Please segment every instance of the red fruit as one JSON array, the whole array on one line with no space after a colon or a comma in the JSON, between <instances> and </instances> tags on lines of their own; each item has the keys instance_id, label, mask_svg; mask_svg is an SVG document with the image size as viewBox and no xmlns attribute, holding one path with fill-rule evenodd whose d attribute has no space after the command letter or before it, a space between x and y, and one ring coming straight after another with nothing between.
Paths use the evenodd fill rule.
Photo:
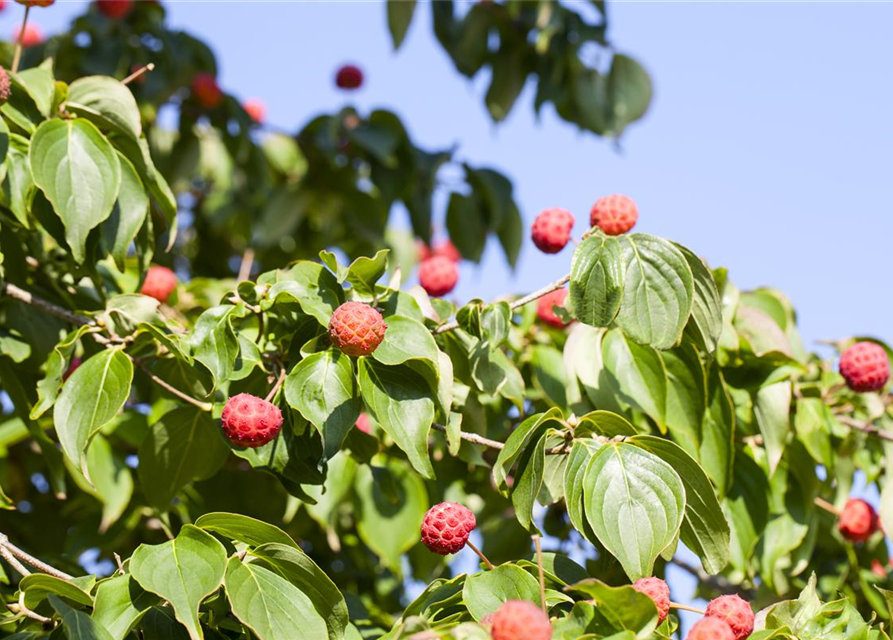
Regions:
<instances>
[{"instance_id":1,"label":"red fruit","mask_svg":"<svg viewBox=\"0 0 893 640\"><path fill-rule=\"evenodd\" d=\"M537 306L537 314L540 320L549 325L558 328L566 327L568 323L564 322L555 312L553 308L555 306L563 307L568 294L568 290L563 288L549 293L539 298Z\"/></svg>"},{"instance_id":2,"label":"red fruit","mask_svg":"<svg viewBox=\"0 0 893 640\"><path fill-rule=\"evenodd\" d=\"M242 393L229 399L226 404L222 413L222 426L225 437L234 445L239 447L256 448L262 446L276 438L281 429L283 418L280 409L271 403L250 394Z\"/></svg>"},{"instance_id":3,"label":"red fruit","mask_svg":"<svg viewBox=\"0 0 893 640\"><path fill-rule=\"evenodd\" d=\"M429 258L432 257L432 253L431 248L420 239L416 239L416 243L417 261L420 263Z\"/></svg>"},{"instance_id":4,"label":"red fruit","mask_svg":"<svg viewBox=\"0 0 893 640\"><path fill-rule=\"evenodd\" d=\"M872 506L864 500L858 499L849 499L838 516L838 530L845 539L855 542L864 542L879 529L878 515Z\"/></svg>"},{"instance_id":5,"label":"red fruit","mask_svg":"<svg viewBox=\"0 0 893 640\"><path fill-rule=\"evenodd\" d=\"M193 79L191 87L192 93L199 105L206 109L213 109L221 105L224 99L224 95L217 82L216 78L212 75L208 73L197 73Z\"/></svg>"},{"instance_id":6,"label":"red fruit","mask_svg":"<svg viewBox=\"0 0 893 640\"><path fill-rule=\"evenodd\" d=\"M839 370L851 390L858 392L870 392L879 390L884 387L890 376L890 364L885 349L876 343L864 341L855 344L846 349L840 356Z\"/></svg>"},{"instance_id":7,"label":"red fruit","mask_svg":"<svg viewBox=\"0 0 893 640\"><path fill-rule=\"evenodd\" d=\"M16 0L17 3L28 6L35 7L35 6L42 7L46 7L50 6L54 4L55 0Z\"/></svg>"},{"instance_id":8,"label":"red fruit","mask_svg":"<svg viewBox=\"0 0 893 640\"><path fill-rule=\"evenodd\" d=\"M127 16L133 8L133 0L96 0L96 6L100 13L111 19L121 19Z\"/></svg>"},{"instance_id":9,"label":"red fruit","mask_svg":"<svg viewBox=\"0 0 893 640\"><path fill-rule=\"evenodd\" d=\"M434 256L422 261L419 267L418 274L419 283L430 296L437 297L445 295L454 289L458 281L459 275L458 268L455 262L443 256Z\"/></svg>"},{"instance_id":10,"label":"red fruit","mask_svg":"<svg viewBox=\"0 0 893 640\"><path fill-rule=\"evenodd\" d=\"M718 617L704 617L692 626L685 640L735 640L736 636L734 632L728 624Z\"/></svg>"},{"instance_id":11,"label":"red fruit","mask_svg":"<svg viewBox=\"0 0 893 640\"><path fill-rule=\"evenodd\" d=\"M371 354L383 340L387 327L380 313L372 307L364 303L351 301L344 303L335 310L329 323L328 330L332 343L346 354L350 356L365 356Z\"/></svg>"},{"instance_id":12,"label":"red fruit","mask_svg":"<svg viewBox=\"0 0 893 640\"><path fill-rule=\"evenodd\" d=\"M5 8L6 4L6 0L0 0L0 12L2 12Z\"/></svg>"},{"instance_id":13,"label":"red fruit","mask_svg":"<svg viewBox=\"0 0 893 640\"><path fill-rule=\"evenodd\" d=\"M372 429L370 423L367 413L361 413L356 421L355 426L358 430L366 434L371 434Z\"/></svg>"},{"instance_id":14,"label":"red fruit","mask_svg":"<svg viewBox=\"0 0 893 640\"><path fill-rule=\"evenodd\" d=\"M62 377L63 382L67 380L82 363L81 358L77 357L73 357L66 371Z\"/></svg>"},{"instance_id":15,"label":"red fruit","mask_svg":"<svg viewBox=\"0 0 893 640\"><path fill-rule=\"evenodd\" d=\"M11 94L11 82L7 71L0 65L0 105L5 104L8 100Z\"/></svg>"},{"instance_id":16,"label":"red fruit","mask_svg":"<svg viewBox=\"0 0 893 640\"><path fill-rule=\"evenodd\" d=\"M44 36L40 29L35 25L31 23L27 23L23 31L20 27L15 30L14 35L14 41L21 39L22 46L27 47L37 46L44 42Z\"/></svg>"},{"instance_id":17,"label":"red fruit","mask_svg":"<svg viewBox=\"0 0 893 640\"><path fill-rule=\"evenodd\" d=\"M726 623L733 632L735 640L742 640L753 632L754 622L754 614L748 602L736 595L724 595L711 601L706 610L706 617L711 617L719 619Z\"/></svg>"},{"instance_id":18,"label":"red fruit","mask_svg":"<svg viewBox=\"0 0 893 640\"><path fill-rule=\"evenodd\" d=\"M243 108L252 120L259 124L263 123L266 113L266 107L263 101L256 99L249 99L243 104Z\"/></svg>"},{"instance_id":19,"label":"red fruit","mask_svg":"<svg viewBox=\"0 0 893 640\"><path fill-rule=\"evenodd\" d=\"M562 250L570 239L571 231L575 221L573 216L569 211L559 208L551 208L541 212L534 221L531 230L531 236L534 243L543 253L553 254Z\"/></svg>"},{"instance_id":20,"label":"red fruit","mask_svg":"<svg viewBox=\"0 0 893 640\"><path fill-rule=\"evenodd\" d=\"M552 627L548 615L535 605L527 601L509 600L502 605L497 611L492 614L491 623L491 635L493 640L552 640Z\"/></svg>"},{"instance_id":21,"label":"red fruit","mask_svg":"<svg viewBox=\"0 0 893 640\"><path fill-rule=\"evenodd\" d=\"M462 260L462 256L460 252L450 240L447 240L433 247L432 252L432 256L441 256L457 263Z\"/></svg>"},{"instance_id":22,"label":"red fruit","mask_svg":"<svg viewBox=\"0 0 893 640\"><path fill-rule=\"evenodd\" d=\"M881 578L887 578L887 573L886 569L882 563L877 559L873 559L871 562L871 570L873 574Z\"/></svg>"},{"instance_id":23,"label":"red fruit","mask_svg":"<svg viewBox=\"0 0 893 640\"><path fill-rule=\"evenodd\" d=\"M354 65L343 65L337 72L336 77L336 87L347 90L354 90L360 88L363 82L363 74L360 68Z\"/></svg>"},{"instance_id":24,"label":"red fruit","mask_svg":"<svg viewBox=\"0 0 893 640\"><path fill-rule=\"evenodd\" d=\"M163 304L177 287L177 278L173 271L166 267L154 265L147 272L143 285L140 292L157 300Z\"/></svg>"},{"instance_id":25,"label":"red fruit","mask_svg":"<svg viewBox=\"0 0 893 640\"><path fill-rule=\"evenodd\" d=\"M596 201L590 212L590 226L597 226L607 235L616 236L627 232L635 226L638 216L638 211L634 202L626 196L617 194L604 197Z\"/></svg>"},{"instance_id":26,"label":"red fruit","mask_svg":"<svg viewBox=\"0 0 893 640\"><path fill-rule=\"evenodd\" d=\"M632 586L635 589L652 599L658 611L659 617L659 622L663 622L667 618L670 607L670 593L668 585L664 580L654 577L638 579Z\"/></svg>"},{"instance_id":27,"label":"red fruit","mask_svg":"<svg viewBox=\"0 0 893 640\"><path fill-rule=\"evenodd\" d=\"M466 545L469 535L476 525L475 515L467 508L457 503L449 502L443 502L430 508L424 518L421 528L421 541L430 551L442 555L454 554L461 550Z\"/></svg>"}]
</instances>

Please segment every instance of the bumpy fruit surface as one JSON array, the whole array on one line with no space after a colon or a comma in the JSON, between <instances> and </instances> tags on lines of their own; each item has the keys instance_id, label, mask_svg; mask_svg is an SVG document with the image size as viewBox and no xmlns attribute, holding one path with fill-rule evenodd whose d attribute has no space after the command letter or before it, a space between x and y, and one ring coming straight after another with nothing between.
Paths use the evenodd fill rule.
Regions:
<instances>
[{"instance_id":1,"label":"bumpy fruit surface","mask_svg":"<svg viewBox=\"0 0 893 640\"><path fill-rule=\"evenodd\" d=\"M595 202L590 213L590 226L598 226L605 234L613 236L620 235L627 232L634 227L638 218L638 210L636 204L627 196L616 194L601 198Z\"/></svg>"},{"instance_id":2,"label":"bumpy fruit surface","mask_svg":"<svg viewBox=\"0 0 893 640\"><path fill-rule=\"evenodd\" d=\"M360 431L366 434L371 434L371 430L372 431L368 415L365 413L361 413L357 419L355 423L355 427Z\"/></svg>"},{"instance_id":3,"label":"bumpy fruit surface","mask_svg":"<svg viewBox=\"0 0 893 640\"><path fill-rule=\"evenodd\" d=\"M105 16L112 19L121 19L127 16L133 8L133 0L96 0L97 9Z\"/></svg>"},{"instance_id":4,"label":"bumpy fruit surface","mask_svg":"<svg viewBox=\"0 0 893 640\"><path fill-rule=\"evenodd\" d=\"M749 603L737 595L724 595L711 601L706 610L706 617L716 618L726 623L733 632L735 640L742 640L750 635L753 631L755 617Z\"/></svg>"},{"instance_id":5,"label":"bumpy fruit surface","mask_svg":"<svg viewBox=\"0 0 893 640\"><path fill-rule=\"evenodd\" d=\"M543 322L551 326L558 328L562 328L568 325L555 312L553 306L563 307L568 294L568 290L563 288L549 293L539 298L537 305L537 314L539 319Z\"/></svg>"},{"instance_id":6,"label":"bumpy fruit surface","mask_svg":"<svg viewBox=\"0 0 893 640\"><path fill-rule=\"evenodd\" d=\"M876 343L863 341L855 344L846 349L840 356L839 370L851 390L858 392L870 392L880 390L888 382L890 375L890 364L885 349Z\"/></svg>"},{"instance_id":7,"label":"bumpy fruit surface","mask_svg":"<svg viewBox=\"0 0 893 640\"><path fill-rule=\"evenodd\" d=\"M652 599L658 611L659 617L659 622L663 622L667 618L670 607L670 593L668 585L664 580L654 577L638 579L632 586L635 589Z\"/></svg>"},{"instance_id":8,"label":"bumpy fruit surface","mask_svg":"<svg viewBox=\"0 0 893 640\"><path fill-rule=\"evenodd\" d=\"M864 542L878 530L879 523L876 511L869 503L860 499L849 499L841 511L838 520L838 530L845 539L855 542Z\"/></svg>"},{"instance_id":9,"label":"bumpy fruit surface","mask_svg":"<svg viewBox=\"0 0 893 640\"><path fill-rule=\"evenodd\" d=\"M22 31L21 26L14 31L14 41L19 41L20 38L23 46L26 47L38 46L45 40L42 31L34 24L28 23Z\"/></svg>"},{"instance_id":10,"label":"bumpy fruit surface","mask_svg":"<svg viewBox=\"0 0 893 640\"><path fill-rule=\"evenodd\" d=\"M193 79L191 87L192 93L199 105L206 109L213 109L221 105L224 99L224 95L218 84L216 79L213 75L206 73L198 73Z\"/></svg>"},{"instance_id":11,"label":"bumpy fruit surface","mask_svg":"<svg viewBox=\"0 0 893 640\"><path fill-rule=\"evenodd\" d=\"M245 101L243 107L246 112L253 121L259 124L263 123L266 115L266 106L260 99L250 99Z\"/></svg>"},{"instance_id":12,"label":"bumpy fruit surface","mask_svg":"<svg viewBox=\"0 0 893 640\"><path fill-rule=\"evenodd\" d=\"M419 283L429 296L438 297L450 293L456 286L459 276L458 268L455 262L443 256L433 256L421 262L418 272Z\"/></svg>"},{"instance_id":13,"label":"bumpy fruit surface","mask_svg":"<svg viewBox=\"0 0 893 640\"><path fill-rule=\"evenodd\" d=\"M552 627L548 615L535 605L527 601L509 600L502 605L497 611L492 614L491 623L491 635L494 640L552 640Z\"/></svg>"},{"instance_id":14,"label":"bumpy fruit surface","mask_svg":"<svg viewBox=\"0 0 893 640\"><path fill-rule=\"evenodd\" d=\"M336 86L342 89L353 90L360 88L363 82L363 74L361 69L354 65L349 64L341 67L336 74Z\"/></svg>"},{"instance_id":15,"label":"bumpy fruit surface","mask_svg":"<svg viewBox=\"0 0 893 640\"><path fill-rule=\"evenodd\" d=\"M328 327L328 331L333 344L347 355L352 356L363 356L371 354L380 344L384 338L387 327L380 313L369 305L359 302L351 301L343 304L336 309L331 318Z\"/></svg>"},{"instance_id":16,"label":"bumpy fruit surface","mask_svg":"<svg viewBox=\"0 0 893 640\"><path fill-rule=\"evenodd\" d=\"M275 439L281 430L283 419L280 409L271 403L250 394L243 393L230 398L227 402L222 413L222 426L225 437L235 446L251 448L257 448Z\"/></svg>"},{"instance_id":17,"label":"bumpy fruit surface","mask_svg":"<svg viewBox=\"0 0 893 640\"><path fill-rule=\"evenodd\" d=\"M166 267L154 265L149 268L140 292L144 295L154 298L163 304L175 289L177 285L177 278L173 271Z\"/></svg>"},{"instance_id":18,"label":"bumpy fruit surface","mask_svg":"<svg viewBox=\"0 0 893 640\"><path fill-rule=\"evenodd\" d=\"M33 7L46 7L50 6L54 4L55 0L16 0L17 3L20 4Z\"/></svg>"},{"instance_id":19,"label":"bumpy fruit surface","mask_svg":"<svg viewBox=\"0 0 893 640\"><path fill-rule=\"evenodd\" d=\"M569 211L559 208L551 208L543 211L536 217L531 229L531 238L535 245L544 253L553 254L562 250L567 244L570 239L571 231L575 221L573 216Z\"/></svg>"},{"instance_id":20,"label":"bumpy fruit surface","mask_svg":"<svg viewBox=\"0 0 893 640\"><path fill-rule=\"evenodd\" d=\"M9 76L6 70L0 65L0 105L5 104L8 100L11 94L11 85Z\"/></svg>"},{"instance_id":21,"label":"bumpy fruit surface","mask_svg":"<svg viewBox=\"0 0 893 640\"><path fill-rule=\"evenodd\" d=\"M715 617L704 617L692 626L685 640L735 640L736 637L734 632L729 625L719 618Z\"/></svg>"},{"instance_id":22,"label":"bumpy fruit surface","mask_svg":"<svg viewBox=\"0 0 893 640\"><path fill-rule=\"evenodd\" d=\"M459 504L451 502L444 502L431 507L425 515L421 528L421 540L426 547L433 552L442 555L454 554L461 550L466 545L469 535L476 525L475 515L467 508Z\"/></svg>"}]
</instances>

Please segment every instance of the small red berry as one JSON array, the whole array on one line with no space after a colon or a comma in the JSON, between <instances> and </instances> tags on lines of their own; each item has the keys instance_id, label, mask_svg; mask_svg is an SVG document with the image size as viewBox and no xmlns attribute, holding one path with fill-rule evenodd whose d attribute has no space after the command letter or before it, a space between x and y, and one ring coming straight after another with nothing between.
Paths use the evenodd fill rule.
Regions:
<instances>
[{"instance_id":1,"label":"small red berry","mask_svg":"<svg viewBox=\"0 0 893 640\"><path fill-rule=\"evenodd\" d=\"M849 499L841 511L838 518L838 530L845 539L855 542L864 542L879 529L879 520L875 509L866 501L859 499Z\"/></svg>"},{"instance_id":2,"label":"small red berry","mask_svg":"<svg viewBox=\"0 0 893 640\"><path fill-rule=\"evenodd\" d=\"M264 123L266 112L266 107L263 101L256 99L249 99L244 102L243 107L245 111L253 121L259 124Z\"/></svg>"},{"instance_id":3,"label":"small red berry","mask_svg":"<svg viewBox=\"0 0 893 640\"><path fill-rule=\"evenodd\" d=\"M11 82L7 71L0 65L0 105L5 104L11 95Z\"/></svg>"},{"instance_id":4,"label":"small red berry","mask_svg":"<svg viewBox=\"0 0 893 640\"><path fill-rule=\"evenodd\" d=\"M419 283L429 296L438 297L448 294L454 289L458 281L459 275L458 268L455 262L443 256L434 256L425 260L420 264L418 272Z\"/></svg>"},{"instance_id":5,"label":"small red berry","mask_svg":"<svg viewBox=\"0 0 893 640\"><path fill-rule=\"evenodd\" d=\"M372 430L369 418L366 413L361 413L357 419L355 423L355 427L360 431L366 434L371 434Z\"/></svg>"},{"instance_id":6,"label":"small red berry","mask_svg":"<svg viewBox=\"0 0 893 640\"><path fill-rule=\"evenodd\" d=\"M706 617L711 617L719 619L726 623L733 632L735 640L742 640L750 635L753 631L755 617L749 603L737 595L723 595L711 601L706 610Z\"/></svg>"},{"instance_id":7,"label":"small red berry","mask_svg":"<svg viewBox=\"0 0 893 640\"><path fill-rule=\"evenodd\" d=\"M467 508L457 503L449 502L443 502L430 508L424 518L421 528L421 541L430 551L442 555L454 554L461 550L466 545L469 535L476 525L475 515Z\"/></svg>"},{"instance_id":8,"label":"small red berry","mask_svg":"<svg viewBox=\"0 0 893 640\"><path fill-rule=\"evenodd\" d=\"M553 306L563 307L568 294L568 289L562 288L549 293L539 298L537 305L537 314L539 319L543 322L549 325L558 328L566 327L568 323L564 322L555 312Z\"/></svg>"},{"instance_id":9,"label":"small red berry","mask_svg":"<svg viewBox=\"0 0 893 640\"><path fill-rule=\"evenodd\" d=\"M166 267L154 265L149 268L142 286L140 292L144 295L154 298L163 304L177 287L177 278L173 271Z\"/></svg>"},{"instance_id":10,"label":"small red berry","mask_svg":"<svg viewBox=\"0 0 893 640\"><path fill-rule=\"evenodd\" d=\"M62 377L63 382L67 380L82 363L81 358L77 357L72 358L68 367Z\"/></svg>"},{"instance_id":11,"label":"small red berry","mask_svg":"<svg viewBox=\"0 0 893 640\"><path fill-rule=\"evenodd\" d=\"M20 38L23 46L28 47L37 46L44 42L44 37L42 31L35 25L31 23L25 24L24 31L20 27L15 30L14 35L14 41L19 41Z\"/></svg>"},{"instance_id":12,"label":"small red berry","mask_svg":"<svg viewBox=\"0 0 893 640\"><path fill-rule=\"evenodd\" d=\"M5 9L6 5L6 0L0 0L0 12L1 12Z\"/></svg>"},{"instance_id":13,"label":"small red berry","mask_svg":"<svg viewBox=\"0 0 893 640\"><path fill-rule=\"evenodd\" d=\"M356 357L369 355L378 347L384 338L387 326L379 312L368 304L352 301L343 304L336 309L331 318L328 327L328 331L333 344L347 355Z\"/></svg>"},{"instance_id":14,"label":"small red berry","mask_svg":"<svg viewBox=\"0 0 893 640\"><path fill-rule=\"evenodd\" d=\"M543 252L549 254L557 253L565 247L570 239L571 231L575 221L573 216L569 211L559 208L551 208L543 211L537 216L531 228L531 237L535 245Z\"/></svg>"},{"instance_id":15,"label":"small red berry","mask_svg":"<svg viewBox=\"0 0 893 640\"><path fill-rule=\"evenodd\" d=\"M343 66L337 71L336 78L336 87L347 90L354 90L360 88L363 82L363 73L361 69L354 65L349 64Z\"/></svg>"},{"instance_id":16,"label":"small red berry","mask_svg":"<svg viewBox=\"0 0 893 640\"><path fill-rule=\"evenodd\" d=\"M460 252L449 239L434 246L430 253L435 256L442 256L452 261L457 263L462 260L462 256Z\"/></svg>"},{"instance_id":17,"label":"small red berry","mask_svg":"<svg viewBox=\"0 0 893 640\"><path fill-rule=\"evenodd\" d=\"M876 343L864 341L855 344L846 349L840 356L839 370L851 390L858 392L867 392L878 391L884 387L890 376L890 363L885 349Z\"/></svg>"},{"instance_id":18,"label":"small red berry","mask_svg":"<svg viewBox=\"0 0 893 640\"><path fill-rule=\"evenodd\" d=\"M280 431L283 423L283 418L280 409L268 401L246 393L241 393L229 399L226 404L222 413L222 426L225 437L234 445L239 447L254 448L260 447L276 438Z\"/></svg>"},{"instance_id":19,"label":"small red berry","mask_svg":"<svg viewBox=\"0 0 893 640\"><path fill-rule=\"evenodd\" d=\"M517 600L509 600L493 613L490 620L491 626L490 632L493 640L551 640L553 631L548 615L535 605L530 602Z\"/></svg>"},{"instance_id":20,"label":"small red berry","mask_svg":"<svg viewBox=\"0 0 893 640\"><path fill-rule=\"evenodd\" d=\"M617 194L603 197L596 201L590 212L590 225L599 227L605 234L613 236L620 235L627 232L635 226L638 216L638 210L633 200L626 196Z\"/></svg>"},{"instance_id":21,"label":"small red berry","mask_svg":"<svg viewBox=\"0 0 893 640\"><path fill-rule=\"evenodd\" d=\"M96 0L96 4L97 8L102 14L111 19L121 19L127 16L133 8L133 0Z\"/></svg>"},{"instance_id":22,"label":"small red berry","mask_svg":"<svg viewBox=\"0 0 893 640\"><path fill-rule=\"evenodd\" d=\"M659 622L663 622L668 616L670 608L670 593L668 585L664 580L654 577L638 579L632 586L635 589L652 599L658 611L659 617Z\"/></svg>"},{"instance_id":23,"label":"small red berry","mask_svg":"<svg viewBox=\"0 0 893 640\"><path fill-rule=\"evenodd\" d=\"M686 637L686 640L735 640L736 637L734 632L728 624L718 617L704 617L693 625Z\"/></svg>"},{"instance_id":24,"label":"small red berry","mask_svg":"<svg viewBox=\"0 0 893 640\"><path fill-rule=\"evenodd\" d=\"M208 73L197 73L193 79L191 87L193 95L199 105L206 109L213 109L221 105L224 99L224 95L217 82L216 78L212 75Z\"/></svg>"}]
</instances>

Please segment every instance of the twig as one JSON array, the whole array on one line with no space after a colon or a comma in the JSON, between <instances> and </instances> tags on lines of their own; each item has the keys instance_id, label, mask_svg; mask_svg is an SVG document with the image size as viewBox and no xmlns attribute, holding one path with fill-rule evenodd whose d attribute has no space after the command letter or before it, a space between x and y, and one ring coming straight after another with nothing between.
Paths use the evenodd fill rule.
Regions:
<instances>
[{"instance_id":1,"label":"twig","mask_svg":"<svg viewBox=\"0 0 893 640\"><path fill-rule=\"evenodd\" d=\"M265 402L271 402L273 398L278 391L282 385L285 379L286 375L286 371L285 367L281 367L279 375L274 385L269 392L265 398Z\"/></svg>"},{"instance_id":2,"label":"twig","mask_svg":"<svg viewBox=\"0 0 893 640\"><path fill-rule=\"evenodd\" d=\"M24 577L32 573L20 563L10 552L4 545L0 545L0 556L16 571Z\"/></svg>"},{"instance_id":3,"label":"twig","mask_svg":"<svg viewBox=\"0 0 893 640\"><path fill-rule=\"evenodd\" d=\"M120 574L123 575L126 573L123 564L122 560L120 556L116 551L113 554Z\"/></svg>"},{"instance_id":4,"label":"twig","mask_svg":"<svg viewBox=\"0 0 893 640\"><path fill-rule=\"evenodd\" d=\"M204 402L192 397L185 393L177 389L151 372L142 360L131 356L134 362L152 382L156 384L182 400L208 412L212 411L213 407L211 403Z\"/></svg>"},{"instance_id":5,"label":"twig","mask_svg":"<svg viewBox=\"0 0 893 640\"><path fill-rule=\"evenodd\" d=\"M4 534L0 534L0 553L4 550L19 559L45 573L64 580L70 580L74 577L60 570L59 570L27 553L9 541L8 537ZM19 567L15 569L19 572ZM28 575L27 571L24 575Z\"/></svg>"},{"instance_id":6,"label":"twig","mask_svg":"<svg viewBox=\"0 0 893 640\"><path fill-rule=\"evenodd\" d=\"M688 611L704 615L707 613L704 610L689 606L680 604L678 603L670 602L670 608Z\"/></svg>"},{"instance_id":7,"label":"twig","mask_svg":"<svg viewBox=\"0 0 893 640\"><path fill-rule=\"evenodd\" d=\"M822 498L818 496L814 498L814 504L819 507L823 509L836 516L839 516L840 514L839 510L831 503L827 501Z\"/></svg>"},{"instance_id":8,"label":"twig","mask_svg":"<svg viewBox=\"0 0 893 640\"><path fill-rule=\"evenodd\" d=\"M243 253L237 278L241 282L249 279L255 256L253 248L248 247Z\"/></svg>"},{"instance_id":9,"label":"twig","mask_svg":"<svg viewBox=\"0 0 893 640\"><path fill-rule=\"evenodd\" d=\"M867 422L861 422L845 416L837 416L837 420L842 424L855 430L861 431L867 434L872 435L889 442L893 442L893 433L881 429Z\"/></svg>"},{"instance_id":10,"label":"twig","mask_svg":"<svg viewBox=\"0 0 893 640\"><path fill-rule=\"evenodd\" d=\"M570 273L560 279L542 288L527 295L517 299L510 304L510 309L514 311L532 301L542 297L562 287L570 281ZM440 334L457 329L460 325L456 320L442 325L433 330L433 334Z\"/></svg>"},{"instance_id":11,"label":"twig","mask_svg":"<svg viewBox=\"0 0 893 640\"><path fill-rule=\"evenodd\" d=\"M34 295L8 282L3 284L3 292L10 297L24 303L39 309L51 315L71 323L79 325L92 325L97 323L87 317L75 314L61 307Z\"/></svg>"},{"instance_id":12,"label":"twig","mask_svg":"<svg viewBox=\"0 0 893 640\"><path fill-rule=\"evenodd\" d=\"M544 571L542 549L539 535L533 534L532 538L535 546L539 578L541 608L544 613L548 612L546 604Z\"/></svg>"},{"instance_id":13,"label":"twig","mask_svg":"<svg viewBox=\"0 0 893 640\"><path fill-rule=\"evenodd\" d=\"M17 73L19 67L23 46L23 41L30 11L31 6L29 2L25 6L24 16L19 35L16 41L16 45L12 64L10 69L13 73Z\"/></svg>"},{"instance_id":14,"label":"twig","mask_svg":"<svg viewBox=\"0 0 893 640\"><path fill-rule=\"evenodd\" d=\"M481 560L482 560L489 570L493 570L495 568L492 564L484 554L469 540L465 544L476 553Z\"/></svg>"},{"instance_id":15,"label":"twig","mask_svg":"<svg viewBox=\"0 0 893 640\"><path fill-rule=\"evenodd\" d=\"M135 80L145 73L154 70L155 66L154 63L150 63L138 69L121 81L122 84L127 85Z\"/></svg>"},{"instance_id":16,"label":"twig","mask_svg":"<svg viewBox=\"0 0 893 640\"><path fill-rule=\"evenodd\" d=\"M8 604L7 608L14 613L36 620L44 624L51 624L53 620L37 613L28 608L24 603L24 592L21 592L18 604Z\"/></svg>"},{"instance_id":17,"label":"twig","mask_svg":"<svg viewBox=\"0 0 893 640\"><path fill-rule=\"evenodd\" d=\"M471 443L495 449L500 449L504 448L504 444L501 442L489 439L474 433L460 432L459 437ZM438 423L432 425L434 429L446 433L447 427Z\"/></svg>"}]
</instances>

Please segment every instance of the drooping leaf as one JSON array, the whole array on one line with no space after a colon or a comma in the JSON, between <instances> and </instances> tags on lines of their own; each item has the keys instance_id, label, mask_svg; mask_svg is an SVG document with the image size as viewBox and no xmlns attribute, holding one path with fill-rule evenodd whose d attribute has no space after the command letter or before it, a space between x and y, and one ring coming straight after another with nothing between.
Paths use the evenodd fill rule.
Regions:
<instances>
[{"instance_id":1,"label":"drooping leaf","mask_svg":"<svg viewBox=\"0 0 893 640\"><path fill-rule=\"evenodd\" d=\"M227 381L235 369L236 359L239 353L239 343L232 325L232 316L237 308L231 305L218 305L204 311L197 321L190 339L193 356L210 370L217 385Z\"/></svg>"},{"instance_id":2,"label":"drooping leaf","mask_svg":"<svg viewBox=\"0 0 893 640\"><path fill-rule=\"evenodd\" d=\"M88 76L77 79L69 85L68 103L66 108L89 119L101 128L125 134L136 140L142 135L142 129L139 108L133 95L128 87L115 79L107 76Z\"/></svg>"},{"instance_id":3,"label":"drooping leaf","mask_svg":"<svg viewBox=\"0 0 893 640\"><path fill-rule=\"evenodd\" d=\"M536 579L525 570L513 564L506 564L497 567L493 570L476 573L471 575L466 579L462 594L469 613L474 619L479 621L489 614L493 613L504 603L510 600L521 600L539 604L539 586Z\"/></svg>"},{"instance_id":4,"label":"drooping leaf","mask_svg":"<svg viewBox=\"0 0 893 640\"><path fill-rule=\"evenodd\" d=\"M568 310L583 323L597 327L607 327L613 322L619 311L623 294L624 281L620 247L618 239L597 234L585 239L580 243L574 252L571 266L568 302Z\"/></svg>"},{"instance_id":5,"label":"drooping leaf","mask_svg":"<svg viewBox=\"0 0 893 640\"><path fill-rule=\"evenodd\" d=\"M395 51L401 46L412 20L416 5L416 0L388 0L387 5L387 9L388 25Z\"/></svg>"},{"instance_id":6,"label":"drooping leaf","mask_svg":"<svg viewBox=\"0 0 893 640\"><path fill-rule=\"evenodd\" d=\"M602 356L605 368L610 375L613 384L622 399L629 404L641 410L657 422L658 426L663 430L666 420L666 414L668 390L667 372L662 357L655 349L631 341L623 332L612 330L605 334L602 344Z\"/></svg>"}]
</instances>

